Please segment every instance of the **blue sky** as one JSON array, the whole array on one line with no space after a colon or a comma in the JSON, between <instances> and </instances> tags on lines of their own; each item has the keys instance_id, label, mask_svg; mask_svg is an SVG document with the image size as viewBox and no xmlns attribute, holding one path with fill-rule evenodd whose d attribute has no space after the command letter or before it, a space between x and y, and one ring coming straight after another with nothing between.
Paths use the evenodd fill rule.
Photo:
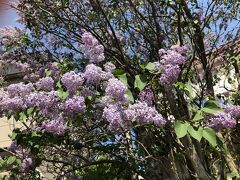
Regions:
<instances>
[{"instance_id":1,"label":"blue sky","mask_svg":"<svg viewBox=\"0 0 240 180\"><path fill-rule=\"evenodd\" d=\"M13 2L13 0L0 0L0 28L7 26L19 26L21 25L16 22L17 16L17 12L16 14L15 10L12 9L7 5L11 2Z\"/></svg>"}]
</instances>

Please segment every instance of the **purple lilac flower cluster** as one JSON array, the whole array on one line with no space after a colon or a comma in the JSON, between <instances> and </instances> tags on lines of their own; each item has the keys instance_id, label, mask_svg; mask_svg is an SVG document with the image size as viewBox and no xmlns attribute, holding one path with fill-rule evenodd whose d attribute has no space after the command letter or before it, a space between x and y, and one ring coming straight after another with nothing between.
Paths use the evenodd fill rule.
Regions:
<instances>
[{"instance_id":1,"label":"purple lilac flower cluster","mask_svg":"<svg viewBox=\"0 0 240 180\"><path fill-rule=\"evenodd\" d=\"M20 144L19 146L16 141L12 141L12 142L8 148L8 150L16 154L23 159L21 165L21 170L22 172L26 172L30 170L30 169L33 165L33 159L31 158L28 150L23 148Z\"/></svg>"},{"instance_id":2,"label":"purple lilac flower cluster","mask_svg":"<svg viewBox=\"0 0 240 180\"><path fill-rule=\"evenodd\" d=\"M61 82L66 88L69 93L67 99L58 96L58 92L54 91L54 87L56 78L38 76L42 78L33 84L31 83L27 84L19 83L8 86L5 93L7 97L5 98L0 97L1 105L1 110L8 112L9 110L14 111L24 110L27 108L35 107L40 114L48 120L36 124L34 130L51 133L54 135L63 135L67 127L64 123L64 118L68 117L75 118L78 112L84 112L87 108L85 102L85 97L89 96L100 95L96 87L100 88L105 92L102 96L92 103L94 107L99 107L96 111L96 115L97 119L105 119L108 124L108 128L112 131L118 131L129 127L132 120L135 119L139 124L148 123L160 125L165 123L165 119L157 111L153 106L153 93L151 89L147 88L139 94L139 102L129 106L130 102L128 97L126 94L128 87L118 79L113 76L112 72L116 68L114 64L109 62L104 65L104 70L100 67L94 64L87 64L83 73L76 73L72 71L66 73L60 78ZM89 34L85 34L85 45L93 44L89 47L94 48L98 44ZM53 67L58 72L57 67ZM88 53L92 53L92 51L88 51ZM98 105L100 101L100 107Z\"/></svg>"},{"instance_id":3,"label":"purple lilac flower cluster","mask_svg":"<svg viewBox=\"0 0 240 180\"><path fill-rule=\"evenodd\" d=\"M63 120L62 117L59 117L55 118L51 120L44 121L41 126L42 132L47 132L52 134L56 136L61 135L63 135L64 134L66 129L67 129L66 125L65 125Z\"/></svg>"},{"instance_id":4,"label":"purple lilac flower cluster","mask_svg":"<svg viewBox=\"0 0 240 180\"><path fill-rule=\"evenodd\" d=\"M128 120L132 120L135 119L139 124L143 124L145 123L150 124L152 123L156 125L162 125L166 123L166 121L162 116L162 115L158 113L156 109L153 107L148 106L146 102L142 102L138 101L138 102L132 105L131 104L127 110L125 110L125 114Z\"/></svg>"},{"instance_id":5,"label":"purple lilac flower cluster","mask_svg":"<svg viewBox=\"0 0 240 180\"><path fill-rule=\"evenodd\" d=\"M25 81L34 83L38 81L40 77L39 75L32 73L30 74L28 74L23 77L24 82Z\"/></svg>"},{"instance_id":6,"label":"purple lilac flower cluster","mask_svg":"<svg viewBox=\"0 0 240 180\"><path fill-rule=\"evenodd\" d=\"M147 87L139 93L138 97L140 101L145 102L146 102L148 106L152 106L153 105L154 95L152 90L151 87Z\"/></svg>"},{"instance_id":7,"label":"purple lilac flower cluster","mask_svg":"<svg viewBox=\"0 0 240 180\"><path fill-rule=\"evenodd\" d=\"M160 48L159 53L160 59L161 59L159 64L157 63L154 64L156 65L155 68L157 70L162 70L162 73L159 79L161 84L164 85L165 88L170 88L172 84L176 82L181 71L180 66L181 65L187 60L187 54L186 56L187 50L188 49L184 46L182 47L177 45L173 45L169 50L161 49Z\"/></svg>"},{"instance_id":8,"label":"purple lilac flower cluster","mask_svg":"<svg viewBox=\"0 0 240 180\"><path fill-rule=\"evenodd\" d=\"M92 34L88 32L85 32L82 36L82 41L83 45L81 47L83 51L85 56L92 62L98 63L99 62L104 61L105 58L104 53L104 48Z\"/></svg>"},{"instance_id":9,"label":"purple lilac flower cluster","mask_svg":"<svg viewBox=\"0 0 240 180\"><path fill-rule=\"evenodd\" d=\"M66 87L68 91L70 96L73 96L76 92L78 88L82 85L84 81L83 77L79 74L75 73L74 71L70 71L70 72L65 73L62 77L61 81L65 87Z\"/></svg>"},{"instance_id":10,"label":"purple lilac flower cluster","mask_svg":"<svg viewBox=\"0 0 240 180\"><path fill-rule=\"evenodd\" d=\"M81 95L81 96L85 97L90 96L94 96L96 93L96 91L88 87L86 87L82 89L80 93Z\"/></svg>"},{"instance_id":11,"label":"purple lilac flower cluster","mask_svg":"<svg viewBox=\"0 0 240 180\"><path fill-rule=\"evenodd\" d=\"M41 78L38 82L37 84L40 89L46 91L52 91L54 88L54 80L50 77L43 77L45 78Z\"/></svg>"},{"instance_id":12,"label":"purple lilac flower cluster","mask_svg":"<svg viewBox=\"0 0 240 180\"><path fill-rule=\"evenodd\" d=\"M99 84L102 79L102 74L104 73L101 67L97 66L93 64L88 64L85 69L85 72L83 73L83 77L86 81L87 84Z\"/></svg>"},{"instance_id":13,"label":"purple lilac flower cluster","mask_svg":"<svg viewBox=\"0 0 240 180\"><path fill-rule=\"evenodd\" d=\"M24 172L28 172L32 166L33 165L33 161L32 158L28 157L27 157L23 159L21 166L21 171Z\"/></svg>"},{"instance_id":14,"label":"purple lilac flower cluster","mask_svg":"<svg viewBox=\"0 0 240 180\"><path fill-rule=\"evenodd\" d=\"M116 69L116 67L113 63L109 62L108 62L104 64L104 70L107 72L113 73L111 72Z\"/></svg>"},{"instance_id":15,"label":"purple lilac flower cluster","mask_svg":"<svg viewBox=\"0 0 240 180\"><path fill-rule=\"evenodd\" d=\"M126 93L127 89L126 85L124 84L119 80L115 78L112 78L108 80L107 86L105 90L106 94L107 95L117 98L119 100L124 98L124 94Z\"/></svg>"},{"instance_id":16,"label":"purple lilac flower cluster","mask_svg":"<svg viewBox=\"0 0 240 180\"><path fill-rule=\"evenodd\" d=\"M112 104L114 105L110 105L104 108L103 113L103 117L109 124L108 128L112 131L118 131L126 127L126 122L124 118L124 111L122 106L118 104Z\"/></svg>"},{"instance_id":17,"label":"purple lilac flower cluster","mask_svg":"<svg viewBox=\"0 0 240 180\"><path fill-rule=\"evenodd\" d=\"M68 101L67 99L64 105L65 110L68 112L72 112L76 113L85 111L86 107L84 97L80 96L74 96L73 98L69 98Z\"/></svg>"},{"instance_id":18,"label":"purple lilac flower cluster","mask_svg":"<svg viewBox=\"0 0 240 180\"><path fill-rule=\"evenodd\" d=\"M236 119L234 119L231 115L231 114L223 112L219 113L209 119L207 123L209 127L213 128L217 130L225 128L231 128L235 127L236 123Z\"/></svg>"},{"instance_id":19,"label":"purple lilac flower cluster","mask_svg":"<svg viewBox=\"0 0 240 180\"><path fill-rule=\"evenodd\" d=\"M236 118L240 118L240 105L226 105L224 108L224 112L226 113L230 113L230 114L232 117L238 119Z\"/></svg>"},{"instance_id":20,"label":"purple lilac flower cluster","mask_svg":"<svg viewBox=\"0 0 240 180\"><path fill-rule=\"evenodd\" d=\"M25 103L27 107L38 107L40 111L42 114L50 116L52 112L53 112L56 107L57 109L58 99L59 101L56 91L51 91L49 92L42 92L36 93L36 92L29 94L29 96L25 99Z\"/></svg>"},{"instance_id":21,"label":"purple lilac flower cluster","mask_svg":"<svg viewBox=\"0 0 240 180\"><path fill-rule=\"evenodd\" d=\"M24 100L23 102L22 98L18 97L11 97L13 98L8 97L6 98L2 101L1 102L0 101L2 110L6 111L10 111L14 112L16 111L23 110L25 107Z\"/></svg>"},{"instance_id":22,"label":"purple lilac flower cluster","mask_svg":"<svg viewBox=\"0 0 240 180\"><path fill-rule=\"evenodd\" d=\"M238 105L227 105L224 107L224 111L217 114L209 119L207 123L209 127L211 127L218 130L220 129L227 128L233 128L235 127L237 123L237 119L240 118L240 106Z\"/></svg>"},{"instance_id":23,"label":"purple lilac flower cluster","mask_svg":"<svg viewBox=\"0 0 240 180\"><path fill-rule=\"evenodd\" d=\"M12 84L7 87L7 91L9 95L9 97L21 96L25 96L32 92L34 89L33 84L31 83L26 84L26 85L22 83L18 83L16 84Z\"/></svg>"}]
</instances>

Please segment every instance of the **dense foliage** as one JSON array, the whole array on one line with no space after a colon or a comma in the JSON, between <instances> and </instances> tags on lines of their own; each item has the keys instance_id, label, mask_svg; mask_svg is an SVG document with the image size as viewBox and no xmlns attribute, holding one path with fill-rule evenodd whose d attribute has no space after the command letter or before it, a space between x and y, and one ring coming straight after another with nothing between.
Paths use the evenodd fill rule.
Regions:
<instances>
[{"instance_id":1,"label":"dense foliage","mask_svg":"<svg viewBox=\"0 0 240 180\"><path fill-rule=\"evenodd\" d=\"M25 75L22 82L9 85L0 92L0 111L2 116L6 116L22 123L23 127L14 129L11 135L12 143L7 151L12 155L0 161L0 168L9 170L12 179L42 179L44 175L57 179L65 178L76 179L83 177L87 179L212 179L240 178L239 163L240 159L239 148L240 90L239 59L239 51L234 42L239 42L239 27L240 15L238 11L240 3L229 0L210 1L182 0L174 1L128 0L124 1L112 0L21 0L12 6L19 12L19 21L24 25L24 29L6 27L0 30L0 42L2 46L1 65L10 63L23 71ZM224 87L218 87L223 78L227 79L224 83Z\"/></svg>"}]
</instances>

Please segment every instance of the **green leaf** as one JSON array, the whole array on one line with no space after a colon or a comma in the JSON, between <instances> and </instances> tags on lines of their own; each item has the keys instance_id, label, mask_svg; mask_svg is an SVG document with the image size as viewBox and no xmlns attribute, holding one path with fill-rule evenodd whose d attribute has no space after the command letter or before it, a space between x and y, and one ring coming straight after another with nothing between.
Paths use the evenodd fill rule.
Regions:
<instances>
[{"instance_id":1,"label":"green leaf","mask_svg":"<svg viewBox=\"0 0 240 180\"><path fill-rule=\"evenodd\" d=\"M185 84L181 82L176 82L174 85L174 86L179 88L180 89L184 89L185 88Z\"/></svg>"},{"instance_id":2,"label":"green leaf","mask_svg":"<svg viewBox=\"0 0 240 180\"><path fill-rule=\"evenodd\" d=\"M26 122L27 118L26 114L24 112L20 112L22 113L19 113L19 120L22 122Z\"/></svg>"},{"instance_id":3,"label":"green leaf","mask_svg":"<svg viewBox=\"0 0 240 180\"><path fill-rule=\"evenodd\" d=\"M134 87L139 89L140 91L144 89L147 84L147 76L145 75L136 75L135 78Z\"/></svg>"},{"instance_id":4,"label":"green leaf","mask_svg":"<svg viewBox=\"0 0 240 180\"><path fill-rule=\"evenodd\" d=\"M16 140L15 139L17 135L17 133L13 132L12 131L11 138L12 140Z\"/></svg>"},{"instance_id":5,"label":"green leaf","mask_svg":"<svg viewBox=\"0 0 240 180\"><path fill-rule=\"evenodd\" d=\"M184 87L186 94L190 97L192 97L193 93L193 89L191 85L187 84L185 84L185 89Z\"/></svg>"},{"instance_id":6,"label":"green leaf","mask_svg":"<svg viewBox=\"0 0 240 180\"><path fill-rule=\"evenodd\" d=\"M236 172L231 172L233 173L228 173L227 176L227 180L231 180L236 178L237 174Z\"/></svg>"},{"instance_id":7,"label":"green leaf","mask_svg":"<svg viewBox=\"0 0 240 180\"><path fill-rule=\"evenodd\" d=\"M134 101L134 98L131 91L128 89L126 93L126 94L128 97L131 103L135 102Z\"/></svg>"},{"instance_id":8,"label":"green leaf","mask_svg":"<svg viewBox=\"0 0 240 180\"><path fill-rule=\"evenodd\" d=\"M16 159L16 157L15 156L12 156L8 157L8 158L6 162L9 166L10 165L14 163Z\"/></svg>"},{"instance_id":9,"label":"green leaf","mask_svg":"<svg viewBox=\"0 0 240 180\"><path fill-rule=\"evenodd\" d=\"M30 108L28 108L27 111L27 115L31 115L34 110L34 108L32 107Z\"/></svg>"},{"instance_id":10,"label":"green leaf","mask_svg":"<svg viewBox=\"0 0 240 180\"><path fill-rule=\"evenodd\" d=\"M52 70L46 69L45 68L45 72L46 76L50 76L52 72Z\"/></svg>"},{"instance_id":11,"label":"green leaf","mask_svg":"<svg viewBox=\"0 0 240 180\"><path fill-rule=\"evenodd\" d=\"M177 136L177 138L181 138L183 137L187 134L188 126L189 128L189 123L185 122L186 123L183 123L179 121L178 120L175 124L175 132Z\"/></svg>"},{"instance_id":12,"label":"green leaf","mask_svg":"<svg viewBox=\"0 0 240 180\"><path fill-rule=\"evenodd\" d=\"M21 160L20 159L16 159L16 164L20 165L21 164Z\"/></svg>"},{"instance_id":13,"label":"green leaf","mask_svg":"<svg viewBox=\"0 0 240 180\"><path fill-rule=\"evenodd\" d=\"M202 134L205 139L214 147L217 146L217 138L216 134L214 130L210 128L204 128L203 130L203 134Z\"/></svg>"},{"instance_id":14,"label":"green leaf","mask_svg":"<svg viewBox=\"0 0 240 180\"><path fill-rule=\"evenodd\" d=\"M150 71L154 70L155 65L153 64L155 63L149 62L145 67L146 69Z\"/></svg>"},{"instance_id":15,"label":"green leaf","mask_svg":"<svg viewBox=\"0 0 240 180\"><path fill-rule=\"evenodd\" d=\"M191 120L196 121L198 121L204 118L201 114L201 111L197 111L193 119Z\"/></svg>"},{"instance_id":16,"label":"green leaf","mask_svg":"<svg viewBox=\"0 0 240 180\"><path fill-rule=\"evenodd\" d=\"M202 107L202 111L203 111L210 114L214 114L218 112L220 112L223 110L217 105L216 101L210 100L205 103L203 109Z\"/></svg>"},{"instance_id":17,"label":"green leaf","mask_svg":"<svg viewBox=\"0 0 240 180\"><path fill-rule=\"evenodd\" d=\"M202 138L203 134L202 136L203 132L203 129L200 125L197 129L197 127L194 127L190 125L188 128L188 132L190 135L192 137L200 142Z\"/></svg>"},{"instance_id":18,"label":"green leaf","mask_svg":"<svg viewBox=\"0 0 240 180\"><path fill-rule=\"evenodd\" d=\"M56 85L58 88L62 88L62 86L60 82L60 80L59 80Z\"/></svg>"},{"instance_id":19,"label":"green leaf","mask_svg":"<svg viewBox=\"0 0 240 180\"><path fill-rule=\"evenodd\" d=\"M118 75L117 74L118 79L122 82L127 86L128 86L127 76L125 72L124 74Z\"/></svg>"},{"instance_id":20,"label":"green leaf","mask_svg":"<svg viewBox=\"0 0 240 180\"><path fill-rule=\"evenodd\" d=\"M121 69L115 69L113 72L113 74L117 76L117 75L121 75L125 73L125 71Z\"/></svg>"},{"instance_id":21,"label":"green leaf","mask_svg":"<svg viewBox=\"0 0 240 180\"><path fill-rule=\"evenodd\" d=\"M64 100L68 97L69 93L68 95L68 92L63 91L63 89L58 89L57 92L58 97Z\"/></svg>"},{"instance_id":22,"label":"green leaf","mask_svg":"<svg viewBox=\"0 0 240 180\"><path fill-rule=\"evenodd\" d=\"M34 130L31 134L31 137L40 137L42 135L40 135L35 131Z\"/></svg>"}]
</instances>

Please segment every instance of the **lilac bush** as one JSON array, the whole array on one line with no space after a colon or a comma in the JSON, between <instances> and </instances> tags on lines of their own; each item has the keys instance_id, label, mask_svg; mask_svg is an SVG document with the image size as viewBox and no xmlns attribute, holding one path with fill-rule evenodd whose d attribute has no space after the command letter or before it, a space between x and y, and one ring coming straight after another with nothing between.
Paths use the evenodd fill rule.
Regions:
<instances>
[{"instance_id":1,"label":"lilac bush","mask_svg":"<svg viewBox=\"0 0 240 180\"><path fill-rule=\"evenodd\" d=\"M61 0L20 0L12 5L19 15L18 21L22 23L24 29L12 28L0 29L1 58L0 65L4 68L10 65L19 70L24 77L21 83L6 84L0 91L0 116L17 121L23 127L15 127L9 136L13 142L8 150L11 155L0 160L0 168L7 168L12 179L44 179L41 175L43 169L55 179L199 179L209 180L213 179L240 178L238 145L240 112L239 107L239 90L238 35L239 4L234 2L208 0L205 4L198 1L143 1L137 0L119 1L87 0L81 1ZM224 79L229 82L220 92L216 85ZM230 83L237 86L226 87ZM222 100L220 106L218 99ZM232 27L227 25L232 23Z\"/></svg>"}]
</instances>

